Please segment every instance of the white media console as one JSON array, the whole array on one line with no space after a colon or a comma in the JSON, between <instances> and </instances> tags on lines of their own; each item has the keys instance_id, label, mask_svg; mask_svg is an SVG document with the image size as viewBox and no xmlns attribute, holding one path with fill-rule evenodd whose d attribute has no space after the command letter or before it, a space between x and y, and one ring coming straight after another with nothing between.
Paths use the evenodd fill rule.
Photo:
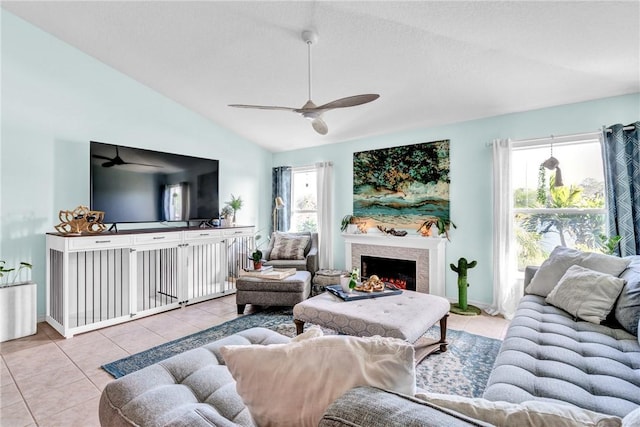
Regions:
<instances>
[{"instance_id":1,"label":"white media console","mask_svg":"<svg viewBox=\"0 0 640 427\"><path fill-rule=\"evenodd\" d=\"M250 260L248 256L254 249L254 226L222 228L184 228L125 231L92 235L68 236L52 233L46 235L46 321L65 337L69 338L76 334L116 324L235 292L235 281L241 268L248 268Z\"/></svg>"}]
</instances>

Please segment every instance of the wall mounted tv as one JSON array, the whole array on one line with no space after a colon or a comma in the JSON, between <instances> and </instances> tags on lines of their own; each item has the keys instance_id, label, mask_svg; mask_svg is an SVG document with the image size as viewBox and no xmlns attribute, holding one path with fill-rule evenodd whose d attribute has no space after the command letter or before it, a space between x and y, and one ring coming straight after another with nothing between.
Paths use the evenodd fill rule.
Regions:
<instances>
[{"instance_id":1,"label":"wall mounted tv","mask_svg":"<svg viewBox=\"0 0 640 427\"><path fill-rule=\"evenodd\" d=\"M105 212L104 223L116 223L179 221L182 222L217 218L219 214L219 161L215 160L161 152L91 141L90 146L90 168L91 188L90 203L91 209Z\"/></svg>"}]
</instances>

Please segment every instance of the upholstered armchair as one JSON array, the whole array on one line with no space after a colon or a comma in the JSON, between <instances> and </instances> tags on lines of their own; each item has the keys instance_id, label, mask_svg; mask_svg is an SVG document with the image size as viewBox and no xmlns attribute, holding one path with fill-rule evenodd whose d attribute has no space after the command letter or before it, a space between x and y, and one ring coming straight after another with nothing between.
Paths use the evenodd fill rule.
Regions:
<instances>
[{"instance_id":1,"label":"upholstered armchair","mask_svg":"<svg viewBox=\"0 0 640 427\"><path fill-rule=\"evenodd\" d=\"M263 253L263 258L267 260L266 265L271 265L275 268L294 268L301 271L309 271L313 277L318 269L318 234L307 232L294 233L274 232L271 237L268 248Z\"/></svg>"}]
</instances>

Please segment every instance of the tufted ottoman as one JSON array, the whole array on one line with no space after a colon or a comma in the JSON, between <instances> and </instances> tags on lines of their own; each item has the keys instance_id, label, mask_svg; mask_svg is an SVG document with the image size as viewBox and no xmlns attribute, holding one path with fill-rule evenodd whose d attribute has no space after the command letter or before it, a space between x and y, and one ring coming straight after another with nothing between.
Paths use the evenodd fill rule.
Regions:
<instances>
[{"instance_id":1,"label":"tufted ottoman","mask_svg":"<svg viewBox=\"0 0 640 427\"><path fill-rule=\"evenodd\" d=\"M224 363L219 350L223 345L272 344L288 343L290 339L273 331L263 328L252 328L174 356L108 383L102 393L99 406L99 418L102 426L116 427L133 426L187 426L194 427L227 426L255 426L253 420L246 406L236 391L236 384Z\"/></svg>"},{"instance_id":2,"label":"tufted ottoman","mask_svg":"<svg viewBox=\"0 0 640 427\"><path fill-rule=\"evenodd\" d=\"M298 334L302 333L305 322L323 326L344 334L356 336L381 336L399 338L415 344L417 362L437 350L446 351L446 324L450 305L447 299L437 296L404 290L402 294L354 301L344 301L330 293L326 292L296 304L293 309L294 319ZM434 341L421 338L424 333L438 321L440 322L440 341Z\"/></svg>"},{"instance_id":3,"label":"tufted ottoman","mask_svg":"<svg viewBox=\"0 0 640 427\"><path fill-rule=\"evenodd\" d=\"M301 301L303 301L309 296L311 287L311 274L307 271L297 271L294 275L281 279L272 279L243 276L239 277L236 282L236 301L238 314L243 314L246 304L250 304L266 306L293 306Z\"/></svg>"}]
</instances>

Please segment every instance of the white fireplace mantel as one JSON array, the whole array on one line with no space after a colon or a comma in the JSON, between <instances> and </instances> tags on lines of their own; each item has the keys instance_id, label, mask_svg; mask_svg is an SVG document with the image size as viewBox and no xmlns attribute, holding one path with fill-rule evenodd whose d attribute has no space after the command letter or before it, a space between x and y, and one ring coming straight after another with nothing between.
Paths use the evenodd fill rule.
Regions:
<instances>
[{"instance_id":1,"label":"white fireplace mantel","mask_svg":"<svg viewBox=\"0 0 640 427\"><path fill-rule=\"evenodd\" d=\"M428 254L428 292L431 294L445 297L445 257L446 239L437 237L405 236L400 237L379 233L357 234L342 233L345 243L345 267L349 271L354 267L352 245L368 245L381 246L389 248L394 252L391 248L399 248L398 254L402 254L402 248L409 249L425 250ZM393 256L393 258L403 259L401 255ZM418 270L422 266L417 266ZM421 291L418 285L418 291Z\"/></svg>"}]
</instances>

